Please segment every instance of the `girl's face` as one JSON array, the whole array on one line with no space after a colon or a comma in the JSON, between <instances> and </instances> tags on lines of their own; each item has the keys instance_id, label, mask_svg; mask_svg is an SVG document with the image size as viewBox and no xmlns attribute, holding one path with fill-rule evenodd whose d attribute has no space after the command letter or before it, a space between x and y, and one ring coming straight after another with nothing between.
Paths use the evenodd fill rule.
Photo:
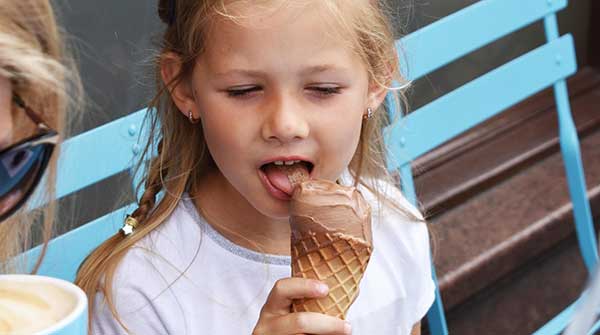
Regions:
<instances>
[{"instance_id":1,"label":"girl's face","mask_svg":"<svg viewBox=\"0 0 600 335\"><path fill-rule=\"evenodd\" d=\"M233 200L241 196L263 215L273 218L284 218L288 216L288 201L270 191L261 174L264 163L276 160L304 160L312 163L311 178L333 180L337 179L354 156L359 140L363 116L368 108L376 109L385 96L385 90L370 86L367 69L359 57L353 52L348 43L332 30L323 9L316 0L313 5L300 8L281 8L267 15L257 8L231 9L245 18L236 23L222 19L215 23L210 32L206 50L198 59L192 78L193 103L180 109L187 114L190 110L200 118L208 148L228 186L223 192L239 193L227 198Z\"/></svg>"}]
</instances>

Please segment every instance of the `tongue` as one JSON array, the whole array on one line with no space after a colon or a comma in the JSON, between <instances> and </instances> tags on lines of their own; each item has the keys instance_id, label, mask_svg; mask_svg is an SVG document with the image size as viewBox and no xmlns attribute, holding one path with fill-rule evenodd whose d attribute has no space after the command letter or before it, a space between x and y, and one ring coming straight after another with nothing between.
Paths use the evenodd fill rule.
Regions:
<instances>
[{"instance_id":1,"label":"tongue","mask_svg":"<svg viewBox=\"0 0 600 335\"><path fill-rule=\"evenodd\" d=\"M285 166L287 165L278 166L273 164L269 164L265 167L264 171L267 177L273 186L285 193L291 195L294 188L295 183L302 181L298 179L303 179L308 177L308 171L307 167L302 164L295 164L291 166ZM300 178L297 176L302 176Z\"/></svg>"}]
</instances>

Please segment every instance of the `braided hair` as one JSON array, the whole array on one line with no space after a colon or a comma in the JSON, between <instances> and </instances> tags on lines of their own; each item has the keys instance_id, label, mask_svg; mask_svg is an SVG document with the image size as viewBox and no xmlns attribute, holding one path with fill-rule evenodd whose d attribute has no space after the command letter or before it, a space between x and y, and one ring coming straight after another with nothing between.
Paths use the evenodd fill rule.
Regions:
<instances>
[{"instance_id":1,"label":"braided hair","mask_svg":"<svg viewBox=\"0 0 600 335\"><path fill-rule=\"evenodd\" d=\"M166 221L176 207L189 185L196 185L205 173L216 166L208 151L200 124L192 124L178 109L170 95L171 89L187 79L186 75L194 65L195 52L183 37L188 33L179 26L190 25L195 16L190 14L180 15L178 20L174 21L174 10L180 10L184 13L198 13L201 1L189 1L159 0L158 13L162 21L167 24L163 39L160 53L155 57L155 80L158 91L148 105L148 113L146 117L148 138L135 169L135 175L143 171L142 179L138 185L135 194L141 194L137 202L137 207L130 215L137 223L135 233L127 236L120 231L103 243L86 258L79 270L75 282L87 293L89 305L90 321L97 292L102 292L112 314L124 329L128 329L117 315L112 298L112 282L118 265L129 249L139 241ZM163 56L167 52L174 53L181 57L182 65L180 73L170 82L163 82L160 72ZM165 194L159 200L157 196L162 190Z\"/></svg>"}]
</instances>

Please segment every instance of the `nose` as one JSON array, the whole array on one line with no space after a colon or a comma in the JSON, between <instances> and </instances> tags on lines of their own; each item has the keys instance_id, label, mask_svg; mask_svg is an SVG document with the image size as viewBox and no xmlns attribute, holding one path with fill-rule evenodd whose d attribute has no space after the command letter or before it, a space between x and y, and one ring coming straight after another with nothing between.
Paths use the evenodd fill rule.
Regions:
<instances>
[{"instance_id":1,"label":"nose","mask_svg":"<svg viewBox=\"0 0 600 335\"><path fill-rule=\"evenodd\" d=\"M7 113L4 109L3 111L0 111L0 118L0 150L1 150L9 146L13 139L13 123L10 117L10 109Z\"/></svg>"},{"instance_id":2,"label":"nose","mask_svg":"<svg viewBox=\"0 0 600 335\"><path fill-rule=\"evenodd\" d=\"M310 129L307 117L307 114L295 100L294 97L281 97L277 99L266 110L267 115L261 129L263 139L269 142L278 142L282 144L291 142L306 138L309 134Z\"/></svg>"},{"instance_id":3,"label":"nose","mask_svg":"<svg viewBox=\"0 0 600 335\"><path fill-rule=\"evenodd\" d=\"M0 76L0 149L8 146L12 139L13 135L12 105L12 88L10 82L6 77Z\"/></svg>"}]
</instances>

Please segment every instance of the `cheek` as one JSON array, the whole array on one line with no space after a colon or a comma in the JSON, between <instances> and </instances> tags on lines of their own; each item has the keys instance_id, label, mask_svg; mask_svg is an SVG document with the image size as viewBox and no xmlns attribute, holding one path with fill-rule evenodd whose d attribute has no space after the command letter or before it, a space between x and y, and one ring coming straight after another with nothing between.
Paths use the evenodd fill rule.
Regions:
<instances>
[{"instance_id":1,"label":"cheek","mask_svg":"<svg viewBox=\"0 0 600 335\"><path fill-rule=\"evenodd\" d=\"M206 142L211 154L216 161L217 164L227 162L229 162L240 155L243 151L242 145L244 134L243 130L236 128L236 124L222 117L215 117L211 115L209 116L205 116L201 121Z\"/></svg>"},{"instance_id":2,"label":"cheek","mask_svg":"<svg viewBox=\"0 0 600 335\"><path fill-rule=\"evenodd\" d=\"M341 118L337 119L342 121L331 123L326 127L322 128L321 148L323 155L322 165L324 176L329 179L336 179L342 171L348 166L353 157L360 139L361 121L355 117L350 118L346 116L346 118Z\"/></svg>"},{"instance_id":3,"label":"cheek","mask_svg":"<svg viewBox=\"0 0 600 335\"><path fill-rule=\"evenodd\" d=\"M243 122L239 117L221 109L217 106L204 104L201 107L203 111L201 114L201 122L207 146L215 162L222 173L228 177L228 179L247 178L247 170L242 168L248 160L253 141L254 126L248 122Z\"/></svg>"}]
</instances>

